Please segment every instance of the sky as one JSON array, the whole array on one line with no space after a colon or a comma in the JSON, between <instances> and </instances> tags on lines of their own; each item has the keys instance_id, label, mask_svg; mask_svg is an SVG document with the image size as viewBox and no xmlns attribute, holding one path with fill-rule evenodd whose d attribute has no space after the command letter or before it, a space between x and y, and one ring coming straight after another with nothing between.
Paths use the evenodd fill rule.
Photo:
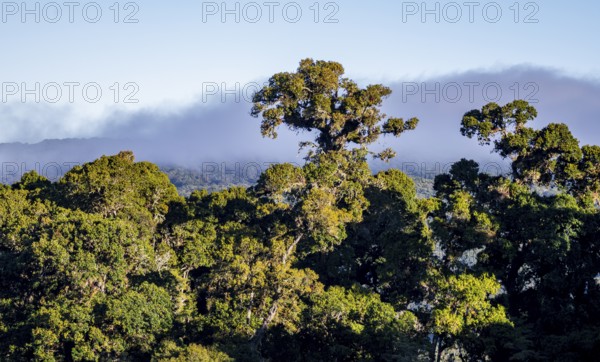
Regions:
<instances>
[{"instance_id":1,"label":"sky","mask_svg":"<svg viewBox=\"0 0 600 362\"><path fill-rule=\"evenodd\" d=\"M544 120L571 122L583 142L600 143L592 130L596 130L598 86L600 80L599 3L590 1L370 1L207 1L177 0L133 2L76 2L24 1L0 3L0 87L0 143L37 143L49 139L108 137L122 140L119 148L153 142L154 149L187 144L198 155L210 154L213 159L239 154L249 157L267 153L285 154L295 146L293 135L274 143L260 139L257 122L248 116L250 94L272 74L283 71L294 71L302 58L333 60L343 63L347 75L362 84L381 83L392 86L396 93L384 104L388 110L421 118L423 131L403 139L413 152L426 141L439 146L438 158L449 153L442 148L455 147L468 154L471 146L461 146L445 133L435 137L424 130L440 130L435 121L456 128L461 114L497 98L507 102L517 97L533 100ZM200 148L189 135L197 135L197 139L218 140L212 151ZM153 161L159 157L140 145L140 152ZM183 149L170 156L174 163L185 159ZM221 146L230 152L216 152ZM503 97L494 97L498 89Z\"/></svg>"}]
</instances>

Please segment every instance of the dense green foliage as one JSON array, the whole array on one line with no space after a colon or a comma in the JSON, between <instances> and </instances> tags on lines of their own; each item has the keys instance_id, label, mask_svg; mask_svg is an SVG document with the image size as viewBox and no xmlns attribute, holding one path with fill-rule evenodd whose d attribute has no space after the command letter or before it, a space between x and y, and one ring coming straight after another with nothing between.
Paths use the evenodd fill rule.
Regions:
<instances>
[{"instance_id":1,"label":"dense green foliage","mask_svg":"<svg viewBox=\"0 0 600 362\"><path fill-rule=\"evenodd\" d=\"M314 147L302 168L289 164L272 165L252 187L231 187L217 192L195 191L184 198L155 165L134 161L133 153L125 152L74 168L54 184L31 171L13 186L0 186L0 360L90 361L107 360L204 361L426 361L565 361L594 360L600 353L600 220L598 208L600 146L580 146L564 124L552 124L539 130L527 126L537 112L525 102L519 100L502 107L492 103L464 115L461 131L512 160L512 176L491 176L480 172L477 162L460 159L447 174L435 178L435 197L418 198L414 180L394 168L373 175L367 163L368 147L382 133L398 134L415 126L417 121L385 120L378 108L389 90L379 84L362 89L343 77L343 68L337 63L305 60L296 73L278 73L255 97L254 115L263 117L263 134L273 136L278 125L317 132Z\"/></svg>"}]
</instances>

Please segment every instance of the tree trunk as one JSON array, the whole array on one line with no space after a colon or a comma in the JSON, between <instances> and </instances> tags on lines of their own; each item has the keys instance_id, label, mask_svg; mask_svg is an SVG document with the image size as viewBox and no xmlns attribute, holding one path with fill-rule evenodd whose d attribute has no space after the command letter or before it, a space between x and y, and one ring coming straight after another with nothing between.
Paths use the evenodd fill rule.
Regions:
<instances>
[{"instance_id":1,"label":"tree trunk","mask_svg":"<svg viewBox=\"0 0 600 362\"><path fill-rule=\"evenodd\" d=\"M258 348L259 348L265 335L269 325L275 317L277 313L278 307L277 301L275 301L269 311L268 315L264 320L260 328L259 328L251 339L251 343L253 351L258 352Z\"/></svg>"},{"instance_id":2,"label":"tree trunk","mask_svg":"<svg viewBox=\"0 0 600 362\"><path fill-rule=\"evenodd\" d=\"M438 339L437 335L434 334L432 340L431 347L429 353L429 358L431 362L435 362L436 361L437 349Z\"/></svg>"},{"instance_id":3,"label":"tree trunk","mask_svg":"<svg viewBox=\"0 0 600 362\"><path fill-rule=\"evenodd\" d=\"M252 309L254 302L254 297L255 293L253 292L251 292L250 301L247 310L247 323L250 324L252 315Z\"/></svg>"},{"instance_id":4,"label":"tree trunk","mask_svg":"<svg viewBox=\"0 0 600 362\"><path fill-rule=\"evenodd\" d=\"M443 352L443 348L442 344L443 342L442 338L439 338L437 342L437 345L436 350L437 348L437 353L436 362L441 362L442 352Z\"/></svg>"},{"instance_id":5,"label":"tree trunk","mask_svg":"<svg viewBox=\"0 0 600 362\"><path fill-rule=\"evenodd\" d=\"M295 249L295 248L303 236L301 233L288 248L285 253L283 257L282 263L284 266L287 262L289 258Z\"/></svg>"}]
</instances>

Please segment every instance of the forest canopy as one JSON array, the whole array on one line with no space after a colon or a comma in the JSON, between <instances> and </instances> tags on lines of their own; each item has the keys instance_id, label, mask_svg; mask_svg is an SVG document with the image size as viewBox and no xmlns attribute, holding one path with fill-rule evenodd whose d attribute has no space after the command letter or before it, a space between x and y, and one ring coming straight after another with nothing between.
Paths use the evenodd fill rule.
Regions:
<instances>
[{"instance_id":1,"label":"forest canopy","mask_svg":"<svg viewBox=\"0 0 600 362\"><path fill-rule=\"evenodd\" d=\"M286 164L271 165L254 185L213 192L199 190L184 198L154 163L136 162L133 153L126 151L75 167L55 183L31 171L13 185L0 185L0 360L88 361L109 360L199 361L591 361L600 354L600 146L580 144L565 124L550 124L542 128L531 127L538 111L522 99L503 105L492 103L466 113L457 123L457 132L490 147L511 163L512 174L494 176L482 172L477 162L463 158L434 180L434 197L419 198L412 178L393 168L374 174L367 163L369 154L385 160L395 157L393 149L375 154L367 148L385 134L399 136L419 126L416 118L387 117L380 108L392 90L380 84L362 88L346 77L341 63L305 59L295 72L276 73L254 97L252 115L262 119L262 135L276 138L279 126L316 136L300 145L311 148L302 167Z\"/></svg>"}]
</instances>

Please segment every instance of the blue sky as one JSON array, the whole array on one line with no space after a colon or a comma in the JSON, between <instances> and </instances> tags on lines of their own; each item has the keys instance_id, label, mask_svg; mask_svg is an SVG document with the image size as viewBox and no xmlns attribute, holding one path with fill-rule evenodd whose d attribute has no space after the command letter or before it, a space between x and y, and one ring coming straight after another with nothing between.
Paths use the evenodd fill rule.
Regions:
<instances>
[{"instance_id":1,"label":"blue sky","mask_svg":"<svg viewBox=\"0 0 600 362\"><path fill-rule=\"evenodd\" d=\"M217 15L202 15L211 2L175 0L138 2L137 23L121 23L135 8L120 9L120 23L114 24L113 0L97 2L104 12L98 23L90 23L82 17L84 2L74 8L74 23L68 21L67 7L61 6L63 14L58 23L47 23L54 13L50 7L45 15L43 6L49 2L40 2L40 23L35 23L34 15L27 15L25 24L21 22L24 8L19 5L19 13L15 15L4 14L6 22L0 23L0 43L4 49L0 62L0 79L4 81L92 81L106 84L136 82L140 87L140 101L147 107L162 101L189 101L201 92L203 82L245 82L264 78L275 72L294 68L300 59L308 57L341 61L352 76L367 81L389 81L478 69L491 69L519 64L529 64L554 68L565 73L583 77L600 77L600 43L596 40L600 31L600 4L591 1L475 2L473 24L469 20L469 8L459 1L463 17L456 23L449 23L457 14L452 2L427 2L423 8L420 2L343 0L325 10L327 0L319 2L320 22L315 24L314 0L296 2L304 12L298 23L289 23L283 16L283 7L291 2L281 1L274 8L274 22L269 23L268 8L258 1L263 14L258 23L248 23L255 13L249 1L214 2L219 7ZM226 22L221 22L222 8L235 9L236 2L240 9L240 23L235 23L235 15L227 15ZM489 4L499 4L503 14L497 23L488 22L482 15L485 5L492 20L497 7ZM425 8L433 10L438 3L441 22L436 23L435 15L427 15L426 22L422 23L421 14ZM325 16L338 9L332 19L339 23L325 23ZM409 16L410 4L418 4L418 14ZM515 2L519 10L519 22L515 24ZM532 13L537 23L524 23ZM28 1L27 9L35 9L35 1ZM295 7L288 7L288 15L294 17ZM87 10L93 16L95 7Z\"/></svg>"},{"instance_id":2,"label":"blue sky","mask_svg":"<svg viewBox=\"0 0 600 362\"><path fill-rule=\"evenodd\" d=\"M339 61L345 66L348 76L363 83L399 84L403 82L448 78L455 74L492 74L522 66L544 70L546 74L594 84L600 80L599 3L588 1L439 1L295 1L224 1L210 2L178 0L170 1L118 2L118 15L113 1L85 2L74 3L72 23L69 8L62 2L34 1L1 3L0 42L3 50L0 59L0 80L3 92L0 107L0 142L39 142L46 138L91 137L113 134L109 128L122 129L140 114L162 119L167 124L172 117L188 112L191 107L199 112L214 108L215 104L200 102L207 84L224 85L229 88L267 79L272 73L295 70L300 59L308 57ZM36 92L35 83L42 87L58 83L63 94L58 103L49 103L43 96L39 104L31 94L23 99L23 84ZM96 104L81 97L81 86L92 83L98 85L103 95ZM67 100L65 83L79 83L72 103ZM539 105L542 109L555 99L548 95ZM136 103L124 103L125 97L131 94ZM234 10L222 22L224 9ZM254 23L258 8L263 16ZM19 85L17 93L10 86ZM532 79L521 79L523 85ZM273 9L273 22L268 18ZM120 93L115 94L115 83Z\"/></svg>"}]
</instances>

